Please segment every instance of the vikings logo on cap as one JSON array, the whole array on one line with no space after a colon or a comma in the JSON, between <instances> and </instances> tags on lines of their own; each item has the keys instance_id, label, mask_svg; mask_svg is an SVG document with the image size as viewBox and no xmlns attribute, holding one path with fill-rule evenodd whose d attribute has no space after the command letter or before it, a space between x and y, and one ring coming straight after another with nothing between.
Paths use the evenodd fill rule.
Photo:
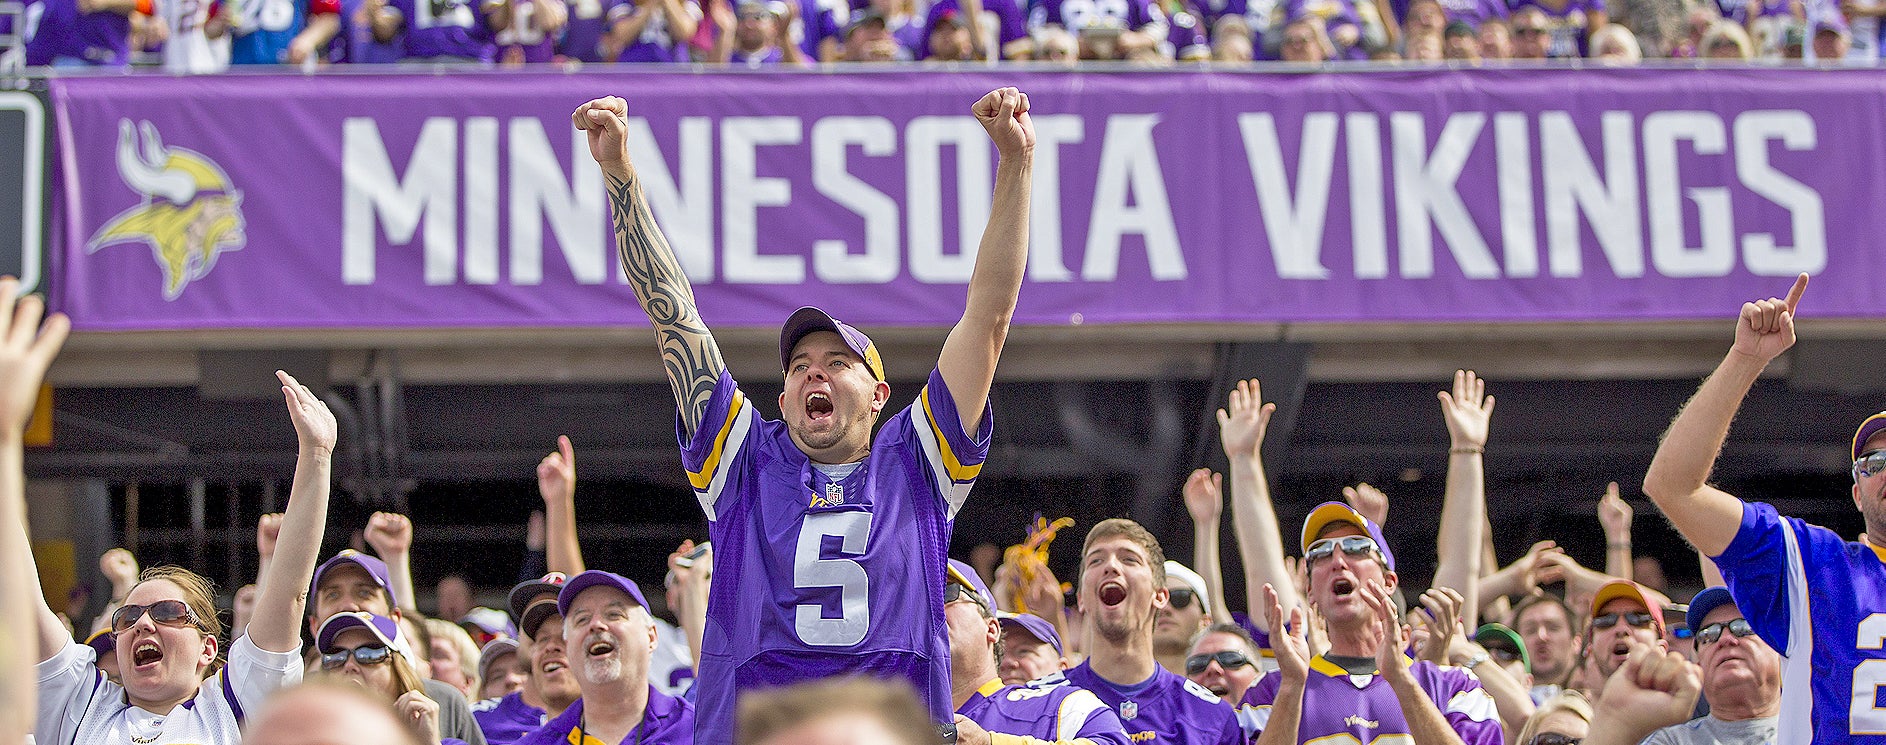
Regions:
<instances>
[{"instance_id":1,"label":"vikings logo on cap","mask_svg":"<svg viewBox=\"0 0 1886 745\"><path fill-rule=\"evenodd\" d=\"M165 300L175 300L191 282L207 276L222 252L240 250L246 241L241 192L234 188L223 168L198 151L164 145L155 126L146 120L136 127L127 119L121 120L116 162L121 179L142 197L139 204L112 217L87 242L87 254L107 246L125 243L146 243L163 274L163 293Z\"/></svg>"}]
</instances>

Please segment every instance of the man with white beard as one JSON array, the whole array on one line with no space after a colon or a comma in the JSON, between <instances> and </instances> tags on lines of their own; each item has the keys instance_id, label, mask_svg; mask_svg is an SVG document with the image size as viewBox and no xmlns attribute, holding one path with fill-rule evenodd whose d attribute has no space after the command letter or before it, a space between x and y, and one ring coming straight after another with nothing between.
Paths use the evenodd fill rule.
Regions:
<instances>
[{"instance_id":1,"label":"man with white beard","mask_svg":"<svg viewBox=\"0 0 1886 745\"><path fill-rule=\"evenodd\" d=\"M647 677L651 655L656 643L656 631L643 594L633 581L609 572L590 569L567 581L557 598L564 621L564 639L582 697L556 717L518 741L519 745L556 745L569 742L634 743L642 745L693 745L694 709L690 703L663 694L650 685Z\"/></svg>"}]
</instances>

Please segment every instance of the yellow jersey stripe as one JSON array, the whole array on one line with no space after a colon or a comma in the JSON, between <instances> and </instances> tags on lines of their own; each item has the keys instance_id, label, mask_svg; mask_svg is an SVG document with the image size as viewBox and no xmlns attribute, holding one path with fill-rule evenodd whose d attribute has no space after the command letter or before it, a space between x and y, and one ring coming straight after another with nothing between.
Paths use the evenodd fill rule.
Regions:
<instances>
[{"instance_id":1,"label":"yellow jersey stripe","mask_svg":"<svg viewBox=\"0 0 1886 745\"><path fill-rule=\"evenodd\" d=\"M978 477L982 464L964 465L953 452L933 412L927 385L919 395L926 421L929 425L933 434L943 461L943 465L952 480L959 483L972 481Z\"/></svg>"},{"instance_id":2,"label":"yellow jersey stripe","mask_svg":"<svg viewBox=\"0 0 1886 745\"><path fill-rule=\"evenodd\" d=\"M688 471L688 478L695 491L703 491L708 488L720 463L726 442L741 411L745 405L743 392L736 391L728 408L728 413L716 437L715 442L708 455L704 460L700 471Z\"/></svg>"}]
</instances>

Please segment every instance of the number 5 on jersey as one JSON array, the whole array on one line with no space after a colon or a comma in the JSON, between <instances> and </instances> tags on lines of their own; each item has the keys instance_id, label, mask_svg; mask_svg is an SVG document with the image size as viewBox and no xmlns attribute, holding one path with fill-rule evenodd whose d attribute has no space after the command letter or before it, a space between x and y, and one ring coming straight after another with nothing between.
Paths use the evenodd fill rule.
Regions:
<instances>
[{"instance_id":1,"label":"number 5 on jersey","mask_svg":"<svg viewBox=\"0 0 1886 745\"><path fill-rule=\"evenodd\" d=\"M796 608L795 631L803 643L813 646L849 647L858 644L867 636L870 621L869 594L870 581L861 565L850 558L822 558L824 540L827 536L840 538L839 552L861 556L867 548L873 514L866 512L845 511L808 514L802 523L795 554L794 589L838 588L840 592L840 616L826 619L821 603L801 603Z\"/></svg>"}]
</instances>

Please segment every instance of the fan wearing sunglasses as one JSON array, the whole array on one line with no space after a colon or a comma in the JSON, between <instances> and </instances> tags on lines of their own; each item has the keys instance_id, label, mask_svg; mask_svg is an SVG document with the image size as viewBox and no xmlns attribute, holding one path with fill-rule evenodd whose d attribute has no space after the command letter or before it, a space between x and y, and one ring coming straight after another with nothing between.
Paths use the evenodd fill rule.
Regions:
<instances>
[{"instance_id":1,"label":"fan wearing sunglasses","mask_svg":"<svg viewBox=\"0 0 1886 745\"><path fill-rule=\"evenodd\" d=\"M1393 735L1410 735L1415 742L1499 745L1505 740L1495 701L1469 671L1425 661L1410 662L1404 652L1407 639L1392 597L1399 580L1379 526L1343 502L1326 502L1312 510L1300 532L1310 606L1326 623L1330 649L1312 657L1298 630L1303 616L1280 605L1274 588L1266 591L1272 619L1293 618L1287 641L1272 637L1279 668L1254 685L1242 700L1259 730L1257 745L1315 742L1350 737L1366 742Z\"/></svg>"},{"instance_id":2,"label":"fan wearing sunglasses","mask_svg":"<svg viewBox=\"0 0 1886 745\"><path fill-rule=\"evenodd\" d=\"M1256 682L1259 674L1256 646L1248 631L1236 624L1221 623L1212 625L1198 635L1189 649L1184 668L1185 676L1228 701L1240 701L1250 686Z\"/></svg>"},{"instance_id":3,"label":"fan wearing sunglasses","mask_svg":"<svg viewBox=\"0 0 1886 745\"><path fill-rule=\"evenodd\" d=\"M222 629L209 582L185 569L164 566L146 570L111 619L123 687L105 681L92 668L93 649L72 641L47 608L40 604L42 661L38 668L41 691L37 736L38 742L108 745L166 743L234 744L240 738L239 723L244 711L255 711L274 690L300 682L302 670L296 624L322 538L328 504L330 457L336 437L335 418L315 394L286 373L277 374L299 445L295 476L277 548L247 632L230 645L224 666L218 639ZM30 555L0 559L32 566Z\"/></svg>"},{"instance_id":4,"label":"fan wearing sunglasses","mask_svg":"<svg viewBox=\"0 0 1886 745\"><path fill-rule=\"evenodd\" d=\"M1610 678L1627 659L1633 646L1644 645L1665 651L1663 603L1649 596L1642 587L1628 580L1615 579L1604 583L1593 596L1590 620L1586 627L1583 647L1597 674L1595 686L1602 686L1602 681ZM1594 691L1594 700L1599 698L1600 691Z\"/></svg>"},{"instance_id":5,"label":"fan wearing sunglasses","mask_svg":"<svg viewBox=\"0 0 1886 745\"><path fill-rule=\"evenodd\" d=\"M1186 674L1187 649L1194 638L1211 624L1210 603L1204 578L1178 561L1165 560L1168 604L1156 614L1153 639L1155 655L1161 666L1174 673Z\"/></svg>"},{"instance_id":6,"label":"fan wearing sunglasses","mask_svg":"<svg viewBox=\"0 0 1886 745\"><path fill-rule=\"evenodd\" d=\"M420 742L462 745L460 740L441 738L438 705L426 697L423 680L402 652L399 622L392 619L364 612L343 612L327 618L316 635L316 647L320 653L319 664L322 674L354 684L394 712L395 716Z\"/></svg>"},{"instance_id":7,"label":"fan wearing sunglasses","mask_svg":"<svg viewBox=\"0 0 1886 745\"><path fill-rule=\"evenodd\" d=\"M1695 704L1692 695L1667 708L1664 720L1614 715L1601 705L1600 717L1607 722L1593 733L1592 743L1620 741L1606 734L1617 728L1622 739L1647 745L1685 745L1699 743L1775 742L1778 733L1782 663L1781 656L1757 636L1725 587L1706 588L1690 602L1687 621L1697 632L1693 638L1701 679L1701 693L1711 704L1708 715L1684 721Z\"/></svg>"}]
</instances>

